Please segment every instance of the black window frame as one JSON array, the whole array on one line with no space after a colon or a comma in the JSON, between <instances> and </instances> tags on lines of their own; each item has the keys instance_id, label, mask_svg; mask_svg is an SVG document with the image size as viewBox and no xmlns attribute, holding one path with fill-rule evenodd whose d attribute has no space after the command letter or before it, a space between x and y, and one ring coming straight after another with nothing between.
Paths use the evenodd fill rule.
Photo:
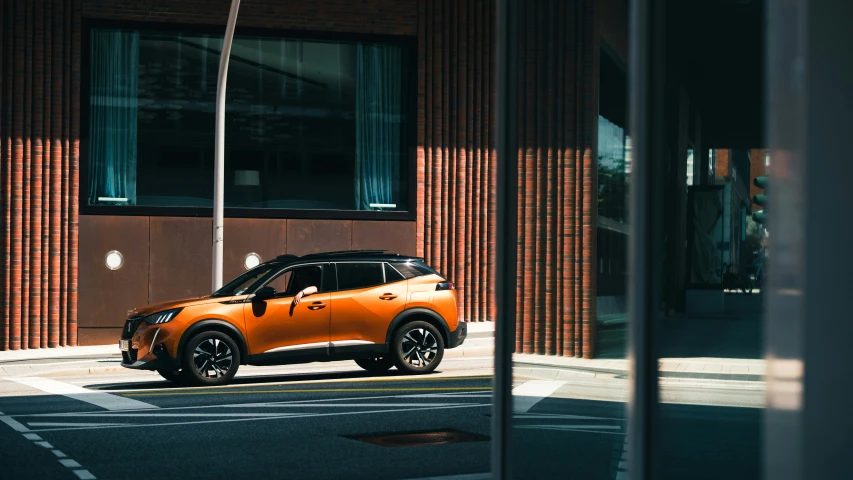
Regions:
<instances>
[{"instance_id":1,"label":"black window frame","mask_svg":"<svg viewBox=\"0 0 853 480\"><path fill-rule=\"evenodd\" d=\"M332 264L335 271L336 283L336 292L343 291L359 290L360 289L371 288L387 284L387 281L385 273L384 261L358 260L353 260L351 261L333 262ZM339 280L340 276L338 272L338 265L342 264L378 264L382 273L382 282L377 284L348 288L340 288L340 284Z\"/></svg>"},{"instance_id":2,"label":"black window frame","mask_svg":"<svg viewBox=\"0 0 853 480\"><path fill-rule=\"evenodd\" d=\"M292 29L275 29L255 27L242 27L238 25L235 29L235 36L247 36L325 41L382 43L398 45L403 48L404 70L402 74L404 81L403 90L407 119L405 130L406 150L404 154L406 171L405 175L407 211L294 209L229 207L224 208L224 218L304 219L417 221L417 157L418 87L417 36L323 31ZM190 217L213 218L213 208L204 207L121 205L88 205L89 168L89 143L91 44L91 30L96 29L132 29L166 33L194 33L218 35L223 34L223 25L132 21L82 18L80 73L81 77L80 91L79 180L78 203L80 215Z\"/></svg>"}]
</instances>

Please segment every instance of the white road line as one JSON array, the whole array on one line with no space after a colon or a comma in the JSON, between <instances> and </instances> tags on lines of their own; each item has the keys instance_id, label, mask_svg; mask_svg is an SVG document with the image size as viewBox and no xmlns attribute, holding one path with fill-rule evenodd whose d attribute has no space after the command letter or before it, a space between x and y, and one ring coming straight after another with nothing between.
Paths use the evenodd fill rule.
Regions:
<instances>
[{"instance_id":1,"label":"white road line","mask_svg":"<svg viewBox=\"0 0 853 480\"><path fill-rule=\"evenodd\" d=\"M551 427L547 426L542 426L529 425L525 426L515 426L512 428L527 429L538 429L545 430L566 431L570 431L577 432L598 434L605 435L625 435L621 432L601 431L581 429L570 429L572 430Z\"/></svg>"},{"instance_id":2,"label":"white road line","mask_svg":"<svg viewBox=\"0 0 853 480\"><path fill-rule=\"evenodd\" d=\"M123 423L81 423L59 422L26 422L31 427L79 427L84 426L93 427L104 426L123 425L127 425Z\"/></svg>"},{"instance_id":3,"label":"white road line","mask_svg":"<svg viewBox=\"0 0 853 480\"><path fill-rule=\"evenodd\" d=\"M541 428L545 429L566 430L588 429L591 430L620 430L622 427L611 425L591 425L583 424L571 425L549 424L535 424L531 425L519 425L514 428L528 428L532 429Z\"/></svg>"},{"instance_id":4,"label":"white road line","mask_svg":"<svg viewBox=\"0 0 853 480\"><path fill-rule=\"evenodd\" d=\"M73 468L82 467L79 463L67 457L67 455L59 450L54 448L50 443L43 441L41 437L35 433L31 433L27 427L8 416L0 412L0 419L16 431L23 434L24 438L31 441L35 444L48 449L57 457L62 465L69 468ZM86 469L72 470L79 478L88 480L97 478Z\"/></svg>"},{"instance_id":5,"label":"white road line","mask_svg":"<svg viewBox=\"0 0 853 480\"><path fill-rule=\"evenodd\" d=\"M29 432L29 429L27 427L13 419L9 416L0 414L0 420L8 425L13 429L18 432L23 433Z\"/></svg>"},{"instance_id":6,"label":"white road line","mask_svg":"<svg viewBox=\"0 0 853 480\"><path fill-rule=\"evenodd\" d=\"M316 413L312 413L299 415L295 414L285 414L267 417L244 418L211 420L205 420L186 422L176 422L154 423L146 424L145 427L190 425L220 423L243 422L265 420L273 420L285 418L290 419L295 419L315 417L336 416L361 415L385 413L396 413L415 412L432 410L451 409L482 407L491 407L491 404L472 404L470 405L430 408L400 409L393 409L350 412ZM126 428L130 427L139 428L137 424L126 424L110 426L98 427L66 428L52 428L35 430L39 432L85 430L116 428Z\"/></svg>"},{"instance_id":7,"label":"white road line","mask_svg":"<svg viewBox=\"0 0 853 480\"><path fill-rule=\"evenodd\" d=\"M526 413L539 402L549 396L566 383L565 381L532 380L524 383L513 389L513 409L514 413Z\"/></svg>"},{"instance_id":8,"label":"white road line","mask_svg":"<svg viewBox=\"0 0 853 480\"><path fill-rule=\"evenodd\" d=\"M110 410L150 409L159 408L154 405L128 398L97 391L90 390L67 383L62 382L47 378L37 377L6 377L7 380L26 385L50 394L64 396L91 404Z\"/></svg>"},{"instance_id":9,"label":"white road line","mask_svg":"<svg viewBox=\"0 0 853 480\"><path fill-rule=\"evenodd\" d=\"M627 434L622 445L622 449L620 461L618 465L617 470L615 477L615 480L624 480L628 478L627 468L628 456L628 439Z\"/></svg>"},{"instance_id":10,"label":"white road line","mask_svg":"<svg viewBox=\"0 0 853 480\"><path fill-rule=\"evenodd\" d=\"M515 418L528 420L529 419L556 419L579 420L606 420L625 421L621 418L604 417L586 416L563 414L546 414L522 414L515 416Z\"/></svg>"},{"instance_id":11,"label":"white road line","mask_svg":"<svg viewBox=\"0 0 853 480\"><path fill-rule=\"evenodd\" d=\"M194 413L190 412L184 413L165 413L152 411L150 412L94 412L86 414L50 414L46 416L61 417L80 418L103 417L130 418L180 417L211 417L215 418L224 417L278 417L298 414L294 413L287 413L283 412L277 413ZM31 425L33 423L28 422L26 422Z\"/></svg>"},{"instance_id":12,"label":"white road line","mask_svg":"<svg viewBox=\"0 0 853 480\"><path fill-rule=\"evenodd\" d=\"M331 408L354 407L369 407L373 408L378 407L436 407L445 406L470 405L470 403L457 402L453 403L381 403L377 403L329 404L282 404L278 405L270 404L265 404L255 405L256 407L271 408Z\"/></svg>"},{"instance_id":13,"label":"white road line","mask_svg":"<svg viewBox=\"0 0 853 480\"><path fill-rule=\"evenodd\" d=\"M220 408L254 408L259 407L282 406L309 403L354 401L398 398L403 399L408 398L419 399L426 396L423 394L407 394L403 395L390 395L337 398L281 401L282 402L267 402L227 404L182 406L176 407L164 407L157 409L158 413L173 410L203 409ZM39 414L21 415L19 416L34 417L48 417L68 415L86 415L94 413L89 411L83 412L74 412ZM441 396L445 394L429 394ZM447 400L451 400L448 395ZM481 405L491 405L485 403ZM129 412L133 410L125 410Z\"/></svg>"}]
</instances>

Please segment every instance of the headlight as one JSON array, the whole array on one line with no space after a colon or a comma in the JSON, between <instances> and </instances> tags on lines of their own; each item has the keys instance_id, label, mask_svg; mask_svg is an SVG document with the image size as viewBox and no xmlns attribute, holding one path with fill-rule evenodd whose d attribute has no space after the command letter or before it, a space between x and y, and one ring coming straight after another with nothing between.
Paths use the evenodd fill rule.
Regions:
<instances>
[{"instance_id":1,"label":"headlight","mask_svg":"<svg viewBox=\"0 0 853 480\"><path fill-rule=\"evenodd\" d=\"M175 309L167 310L150 315L145 318L145 321L149 324L153 325L166 323L172 320L183 308L177 308Z\"/></svg>"}]
</instances>

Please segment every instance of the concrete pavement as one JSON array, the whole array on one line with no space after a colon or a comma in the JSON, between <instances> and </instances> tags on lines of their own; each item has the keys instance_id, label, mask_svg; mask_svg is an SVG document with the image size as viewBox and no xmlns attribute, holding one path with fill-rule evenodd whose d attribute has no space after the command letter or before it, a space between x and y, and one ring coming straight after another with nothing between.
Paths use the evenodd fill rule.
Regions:
<instances>
[{"instance_id":1,"label":"concrete pavement","mask_svg":"<svg viewBox=\"0 0 853 480\"><path fill-rule=\"evenodd\" d=\"M79 375L83 374L116 373L126 371L120 364L121 357L116 344L98 346L68 347L0 352L0 376L23 376L49 374ZM663 358L658 362L661 379L723 380L761 382L766 372L765 360L761 359L748 359L709 357ZM605 378L628 376L628 360L607 358L591 359L544 355L514 354L516 373L529 373L539 367L551 368L554 378L582 376L601 377ZM469 323L469 337L463 345L455 349L446 350L445 358L493 356L494 324L490 322ZM240 371L270 368L245 366Z\"/></svg>"}]
</instances>

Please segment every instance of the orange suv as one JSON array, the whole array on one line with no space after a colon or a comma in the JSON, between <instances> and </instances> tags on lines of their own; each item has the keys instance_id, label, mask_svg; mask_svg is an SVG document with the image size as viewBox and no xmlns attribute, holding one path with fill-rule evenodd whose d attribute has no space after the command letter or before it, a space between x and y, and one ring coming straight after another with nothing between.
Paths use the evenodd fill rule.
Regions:
<instances>
[{"instance_id":1,"label":"orange suv","mask_svg":"<svg viewBox=\"0 0 853 480\"><path fill-rule=\"evenodd\" d=\"M457 319L457 295L453 284L418 258L388 253L379 249L312 254L304 256L282 255L247 271L210 296L155 304L131 312L124 326L120 342L124 368L157 370L165 379L196 385L222 385L234 377L240 365L278 365L319 361L355 360L358 365L371 372L383 372L395 365L399 371L412 374L432 372L441 362L445 348L454 348L462 344L467 334L466 323Z\"/></svg>"}]
</instances>

